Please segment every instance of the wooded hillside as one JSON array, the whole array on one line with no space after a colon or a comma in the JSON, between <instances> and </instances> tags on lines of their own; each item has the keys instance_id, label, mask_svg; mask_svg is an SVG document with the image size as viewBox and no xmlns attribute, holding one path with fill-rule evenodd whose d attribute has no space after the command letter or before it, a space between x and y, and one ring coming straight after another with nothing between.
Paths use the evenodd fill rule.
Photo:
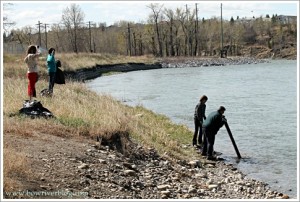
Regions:
<instances>
[{"instance_id":1,"label":"wooded hillside","mask_svg":"<svg viewBox=\"0 0 300 202\"><path fill-rule=\"evenodd\" d=\"M297 38L297 24L295 16L277 16L277 14L262 16L258 18L244 19L246 18L233 17L229 20L221 20L221 18L199 19L200 14L196 3L194 8L178 8L175 10L168 9L159 4L151 4L148 6L149 10L149 17L147 23L142 24L124 21L118 22L111 26L106 26L106 23L85 22L84 14L79 6L73 3L62 12L61 22L57 24L53 24L49 27L41 25L38 31L35 26L14 30L9 34L4 36L4 42L16 42L22 45L34 44L38 44L46 48L54 47L59 52L90 52L115 54L135 56L152 54L159 57L178 56L218 56L222 47L227 51L227 56L245 56L268 57L283 54L287 49L286 57L296 56ZM223 43L221 43L222 30L223 30ZM288 21L282 21L283 17L288 19Z\"/></svg>"}]
</instances>

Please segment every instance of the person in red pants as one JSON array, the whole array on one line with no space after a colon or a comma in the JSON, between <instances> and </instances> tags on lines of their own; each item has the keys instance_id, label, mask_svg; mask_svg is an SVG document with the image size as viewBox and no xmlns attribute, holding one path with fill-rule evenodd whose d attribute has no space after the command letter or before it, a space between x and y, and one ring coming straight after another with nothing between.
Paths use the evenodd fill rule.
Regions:
<instances>
[{"instance_id":1,"label":"person in red pants","mask_svg":"<svg viewBox=\"0 0 300 202\"><path fill-rule=\"evenodd\" d=\"M29 102L33 101L32 100L32 97L36 97L36 92L35 85L38 79L38 65L37 67L38 58L41 54L42 53L38 52L38 48L36 46L32 45L30 45L27 50L27 54L24 60L24 61L27 65L28 70L27 71L27 77L29 81L28 86L28 90Z\"/></svg>"}]
</instances>

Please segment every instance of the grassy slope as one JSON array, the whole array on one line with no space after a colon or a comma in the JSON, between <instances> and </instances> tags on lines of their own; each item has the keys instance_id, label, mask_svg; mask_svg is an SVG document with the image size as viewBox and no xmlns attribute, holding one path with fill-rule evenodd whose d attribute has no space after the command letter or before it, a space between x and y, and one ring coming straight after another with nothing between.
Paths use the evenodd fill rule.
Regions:
<instances>
[{"instance_id":1,"label":"grassy slope","mask_svg":"<svg viewBox=\"0 0 300 202\"><path fill-rule=\"evenodd\" d=\"M74 136L85 136L88 138L98 136L104 136L108 137L117 134L128 134L136 141L141 143L147 147L153 147L157 149L160 154L167 153L170 157L181 158L185 158L196 154L190 149L182 149L181 144L190 144L192 137L192 133L186 126L173 124L167 117L155 113L140 106L136 107L125 106L108 95L98 95L88 89L84 84L80 83L67 82L65 85L56 85L54 89L54 96L50 98L37 96L39 101L55 115L56 119L32 119L19 116L10 116L17 113L22 106L23 100L27 99L27 86L26 69L21 56L4 56L4 63L3 100L3 135L14 134L30 138L32 133L44 133L67 137ZM4 143L4 173L5 189L9 189L12 185L17 186L18 179L16 173L23 175L30 172L27 160L22 153L18 153L14 151L13 145L8 145ZM109 58L101 60L99 57L94 63L102 64L106 63L135 62L148 62L152 59L146 58L123 58L122 62L119 59ZM73 66L75 59L70 63L70 58L76 58L76 61L90 61L87 55L67 56L60 55L56 56L61 60L63 65ZM41 78L36 85L37 92L40 92L43 88L47 87L47 81ZM40 58L39 64L42 74L46 74L44 58ZM20 158L24 159L21 164L17 164L17 161L10 161L10 159L18 159ZM83 67L84 64L77 64L76 68Z\"/></svg>"}]
</instances>

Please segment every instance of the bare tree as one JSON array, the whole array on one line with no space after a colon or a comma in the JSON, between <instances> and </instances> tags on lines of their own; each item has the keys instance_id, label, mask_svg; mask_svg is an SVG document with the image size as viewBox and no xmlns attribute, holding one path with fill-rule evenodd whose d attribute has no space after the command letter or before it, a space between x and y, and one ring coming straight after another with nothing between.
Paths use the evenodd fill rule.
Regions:
<instances>
[{"instance_id":1,"label":"bare tree","mask_svg":"<svg viewBox=\"0 0 300 202\"><path fill-rule=\"evenodd\" d=\"M16 24L15 22L9 20L8 16L7 15L3 15L3 28L5 32L8 32L8 29ZM10 10L13 5L12 3L4 3L3 6L3 10Z\"/></svg>"},{"instance_id":2,"label":"bare tree","mask_svg":"<svg viewBox=\"0 0 300 202\"><path fill-rule=\"evenodd\" d=\"M159 47L159 56L162 57L163 55L162 44L162 40L161 38L159 29L158 24L159 22L158 21L161 14L161 12L163 5L157 4L151 4L147 7L151 9L153 13L152 17L154 21L155 25L155 29L158 43Z\"/></svg>"},{"instance_id":3,"label":"bare tree","mask_svg":"<svg viewBox=\"0 0 300 202\"><path fill-rule=\"evenodd\" d=\"M165 9L165 11L164 12L168 19L168 22L167 22L169 26L169 40L170 54L171 56L175 56L174 41L174 30L173 32L174 28L174 11L170 9Z\"/></svg>"},{"instance_id":4,"label":"bare tree","mask_svg":"<svg viewBox=\"0 0 300 202\"><path fill-rule=\"evenodd\" d=\"M78 38L79 30L84 21L85 14L83 12L79 6L80 5L72 4L70 6L63 10L62 19L62 21L67 29L69 36L69 38L73 48L73 50L76 54L78 51Z\"/></svg>"}]
</instances>

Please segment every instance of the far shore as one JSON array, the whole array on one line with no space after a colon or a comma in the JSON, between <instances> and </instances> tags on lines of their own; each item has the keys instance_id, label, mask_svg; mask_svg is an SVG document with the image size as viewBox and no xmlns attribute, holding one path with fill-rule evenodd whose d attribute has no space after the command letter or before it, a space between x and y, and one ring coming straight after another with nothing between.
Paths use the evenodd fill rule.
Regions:
<instances>
[{"instance_id":1,"label":"far shore","mask_svg":"<svg viewBox=\"0 0 300 202\"><path fill-rule=\"evenodd\" d=\"M92 67L88 67L75 70L68 71L64 71L67 78L78 81L84 81L97 78L105 74L108 74L112 72L128 72L133 71L146 70L166 68L173 68L196 67L222 66L231 65L254 64L262 63L266 63L270 62L270 59L258 59L251 57L231 57L225 58L211 57L199 58L181 57L176 58L160 58L155 62L151 64L139 63L126 63L112 64L96 65Z\"/></svg>"}]
</instances>

